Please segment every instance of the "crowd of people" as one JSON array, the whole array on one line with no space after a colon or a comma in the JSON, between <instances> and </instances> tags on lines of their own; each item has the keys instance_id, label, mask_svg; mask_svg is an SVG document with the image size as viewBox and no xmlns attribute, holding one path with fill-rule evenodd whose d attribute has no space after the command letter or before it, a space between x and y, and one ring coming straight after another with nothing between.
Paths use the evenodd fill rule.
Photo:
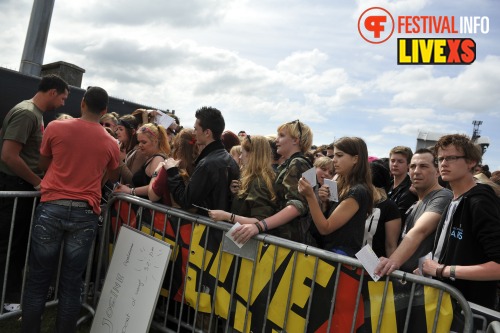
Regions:
<instances>
[{"instance_id":1,"label":"crowd of people","mask_svg":"<svg viewBox=\"0 0 500 333\"><path fill-rule=\"evenodd\" d=\"M370 244L380 259L375 273L381 276L399 270L440 279L458 288L469 301L494 309L498 307L497 285L500 278L500 170L489 174L489 169L481 164L481 151L467 136L458 134L445 135L432 147L414 152L408 147L396 146L388 152L389 158L369 157L367 143L360 137L343 137L328 145L313 147L313 133L310 127L299 119L278 125L276 136L226 131L223 114L214 107L202 107L196 111L194 126L181 126L179 117L169 114L174 119L167 128L157 122L160 111L139 109L131 114L120 116L107 110L108 96L103 88L89 87L81 101L81 118L61 117L44 127L42 113L60 107L68 97L70 87L60 78L51 74L42 78L38 91L32 99L19 103L5 117L0 134L0 191L41 191L40 205L36 208L23 304L23 332L37 332L60 247L64 240L60 288L60 303L56 325L59 331L74 332L78 314L81 280L99 216L104 184L111 185L113 192L134 195L170 206L192 211L215 220L242 224L232 233L235 241L243 243L259 233L266 233L352 257L366 244ZM18 200L10 255L23 258L26 254L32 203ZM6 266L6 258L14 200L1 197L0 202L0 259L2 276ZM6 301L16 301L24 268L22 260L12 261L8 271ZM311 184L303 174L310 169L315 170L316 184Z\"/></svg>"}]
</instances>

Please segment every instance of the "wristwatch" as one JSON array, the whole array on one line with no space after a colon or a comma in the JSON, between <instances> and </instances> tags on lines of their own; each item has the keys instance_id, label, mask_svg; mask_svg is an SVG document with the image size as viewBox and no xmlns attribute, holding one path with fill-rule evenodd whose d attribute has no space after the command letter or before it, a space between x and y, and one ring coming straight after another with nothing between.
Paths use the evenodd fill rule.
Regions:
<instances>
[{"instance_id":1,"label":"wristwatch","mask_svg":"<svg viewBox=\"0 0 500 333\"><path fill-rule=\"evenodd\" d=\"M154 171L151 176L151 178L154 178L158 176L158 171Z\"/></svg>"},{"instance_id":2,"label":"wristwatch","mask_svg":"<svg viewBox=\"0 0 500 333\"><path fill-rule=\"evenodd\" d=\"M455 281L456 279L456 267L457 266L453 265L451 266L450 267L450 277L449 277L451 281Z\"/></svg>"}]
</instances>

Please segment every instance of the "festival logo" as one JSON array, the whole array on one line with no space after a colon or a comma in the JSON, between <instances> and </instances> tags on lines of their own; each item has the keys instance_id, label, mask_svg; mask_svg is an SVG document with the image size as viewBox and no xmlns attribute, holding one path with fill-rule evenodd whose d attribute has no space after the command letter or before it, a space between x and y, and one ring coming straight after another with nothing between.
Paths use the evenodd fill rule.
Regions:
<instances>
[{"instance_id":1,"label":"festival logo","mask_svg":"<svg viewBox=\"0 0 500 333\"><path fill-rule=\"evenodd\" d=\"M476 42L471 38L458 38L459 35L484 34L489 33L489 18L485 16L434 16L426 15L416 16L402 15L394 17L389 11L381 7L370 7L360 15L358 22L358 31L363 39L372 44L381 44L389 40L395 32L400 36L412 35L416 38L397 37L397 65L420 65L424 64L437 65L467 65L473 63L476 58ZM444 35L445 37L436 38L435 35ZM432 34L433 38L424 37Z\"/></svg>"}]
</instances>

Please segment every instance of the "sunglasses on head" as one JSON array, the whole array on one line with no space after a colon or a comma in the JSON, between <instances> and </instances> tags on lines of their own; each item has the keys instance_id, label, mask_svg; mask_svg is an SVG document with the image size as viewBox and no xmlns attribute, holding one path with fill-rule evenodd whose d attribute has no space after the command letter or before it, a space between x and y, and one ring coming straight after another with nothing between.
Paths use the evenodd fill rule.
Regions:
<instances>
[{"instance_id":1,"label":"sunglasses on head","mask_svg":"<svg viewBox=\"0 0 500 333\"><path fill-rule=\"evenodd\" d=\"M119 120L118 121L118 125L124 126L125 127L129 129L134 129L134 126L130 123L127 121L121 119Z\"/></svg>"},{"instance_id":2,"label":"sunglasses on head","mask_svg":"<svg viewBox=\"0 0 500 333\"><path fill-rule=\"evenodd\" d=\"M301 123L300 123L299 119L293 121L288 123L289 124L297 124L297 125L299 132L299 142L301 141L302 133Z\"/></svg>"}]
</instances>

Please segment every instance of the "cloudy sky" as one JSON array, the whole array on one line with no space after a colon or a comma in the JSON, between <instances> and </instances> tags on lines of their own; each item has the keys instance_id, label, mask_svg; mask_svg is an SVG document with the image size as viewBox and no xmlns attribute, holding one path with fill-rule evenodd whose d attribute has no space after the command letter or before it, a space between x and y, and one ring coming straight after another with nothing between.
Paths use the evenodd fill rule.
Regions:
<instances>
[{"instance_id":1,"label":"cloudy sky","mask_svg":"<svg viewBox=\"0 0 500 333\"><path fill-rule=\"evenodd\" d=\"M85 69L83 86L101 85L113 96L163 109L175 109L186 127L194 124L194 111L200 106L209 105L219 108L225 116L227 129L257 134L273 134L281 123L299 119L313 128L315 144L325 144L343 136L360 136L366 140L371 155L384 157L394 145L406 145L414 149L418 131L472 134L472 120L482 120L481 135L489 138L491 145L484 157L491 170L500 169L500 8L496 0L400 0L396 1L284 0L141 0L76 0L66 1L56 0L54 8L44 62L67 61ZM364 10L374 6L383 7L394 15L489 16L489 33L451 36L457 38L473 38L477 45L477 56L473 65L435 66L427 65L409 66L397 65L397 38L443 37L447 35L411 35L394 33L390 40L381 44L371 44L362 39L357 28L358 18ZM33 0L0 0L1 46L0 65L18 71Z\"/></svg>"}]
</instances>

